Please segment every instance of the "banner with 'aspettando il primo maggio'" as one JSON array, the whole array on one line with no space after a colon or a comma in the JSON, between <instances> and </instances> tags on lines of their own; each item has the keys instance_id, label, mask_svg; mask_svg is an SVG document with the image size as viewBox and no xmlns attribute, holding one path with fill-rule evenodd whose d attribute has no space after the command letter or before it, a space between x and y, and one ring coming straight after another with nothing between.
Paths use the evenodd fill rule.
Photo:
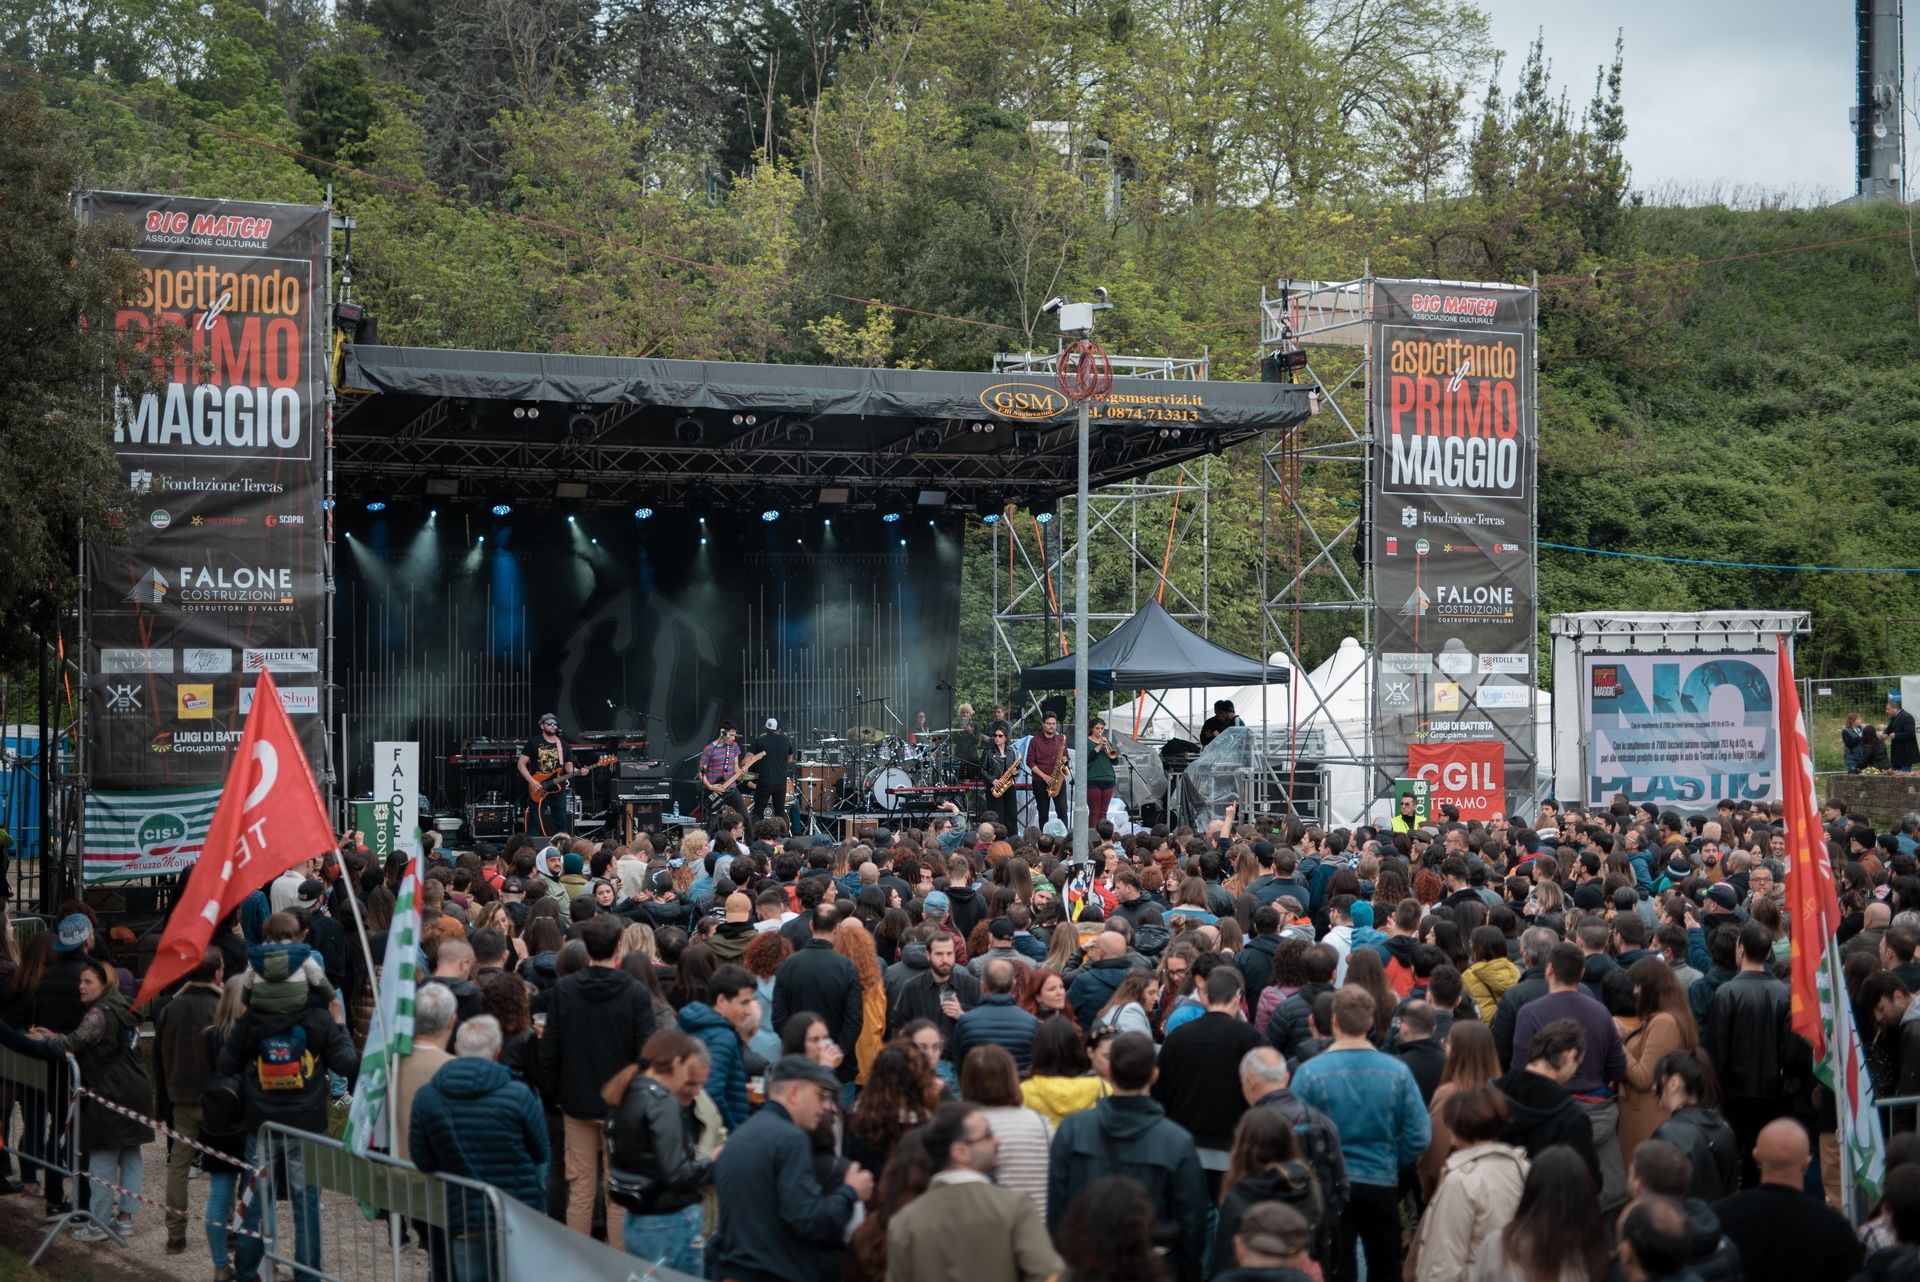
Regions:
<instances>
[{"instance_id":1,"label":"banner with 'aspettando il primo maggio'","mask_svg":"<svg viewBox=\"0 0 1920 1282\"><path fill-rule=\"evenodd\" d=\"M309 761L324 763L324 416L328 215L325 208L98 192L82 198L82 216L90 223L120 220L131 226L143 278L140 294L112 317L116 330L136 334L154 355L154 382L135 391L115 389L114 446L135 505L121 514L123 540L89 544L89 774L83 878L88 883L180 872L197 858L260 674L270 670Z\"/></svg>"}]
</instances>

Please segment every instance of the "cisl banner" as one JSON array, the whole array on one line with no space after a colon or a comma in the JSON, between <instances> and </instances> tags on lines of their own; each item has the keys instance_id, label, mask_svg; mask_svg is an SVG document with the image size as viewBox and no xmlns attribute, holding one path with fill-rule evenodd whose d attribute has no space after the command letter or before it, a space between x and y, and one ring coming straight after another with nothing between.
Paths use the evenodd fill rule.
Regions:
<instances>
[{"instance_id":1,"label":"cisl banner","mask_svg":"<svg viewBox=\"0 0 1920 1282\"><path fill-rule=\"evenodd\" d=\"M1439 745L1415 744L1408 749L1408 773L1414 780L1426 780L1431 786L1429 810L1437 818L1441 806L1451 804L1459 809L1461 821L1487 821L1498 815L1505 816L1505 745L1501 742L1462 742Z\"/></svg>"},{"instance_id":2,"label":"cisl banner","mask_svg":"<svg viewBox=\"0 0 1920 1282\"><path fill-rule=\"evenodd\" d=\"M1380 280L1372 282L1369 427L1373 442L1367 532L1374 604L1377 773L1372 790L1383 795L1392 785L1393 767L1416 748L1474 744L1505 747L1505 790L1515 798L1531 795L1535 776L1536 551L1533 537L1537 462L1535 351L1537 298L1532 290L1508 285Z\"/></svg>"},{"instance_id":3,"label":"cisl banner","mask_svg":"<svg viewBox=\"0 0 1920 1282\"><path fill-rule=\"evenodd\" d=\"M114 193L89 193L81 203L85 220L128 224L143 277L138 295L110 318L115 329L135 336L152 361L152 381L114 391L114 444L135 506L117 515L123 537L89 545L90 784L85 878L93 882L175 870L196 855L207 825L205 805L182 807L180 798L220 787L261 672L303 674L282 691L306 757L325 762L319 673L324 671L324 399L327 365L325 300L329 221L325 208Z\"/></svg>"}]
</instances>

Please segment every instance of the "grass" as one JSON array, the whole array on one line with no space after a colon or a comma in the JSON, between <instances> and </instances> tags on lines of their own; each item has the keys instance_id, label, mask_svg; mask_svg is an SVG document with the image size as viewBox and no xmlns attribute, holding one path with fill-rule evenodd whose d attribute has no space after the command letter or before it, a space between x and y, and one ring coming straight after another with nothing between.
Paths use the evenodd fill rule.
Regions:
<instances>
[{"instance_id":1,"label":"grass","mask_svg":"<svg viewBox=\"0 0 1920 1282\"><path fill-rule=\"evenodd\" d=\"M35 1268L28 1268L24 1258L0 1247L0 1282L56 1282L52 1275Z\"/></svg>"}]
</instances>

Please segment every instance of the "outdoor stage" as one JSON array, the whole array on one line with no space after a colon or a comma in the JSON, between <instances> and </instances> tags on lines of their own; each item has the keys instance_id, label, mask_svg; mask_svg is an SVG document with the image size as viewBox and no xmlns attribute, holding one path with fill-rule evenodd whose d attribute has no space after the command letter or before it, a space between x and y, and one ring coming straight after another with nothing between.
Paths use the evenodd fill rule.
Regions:
<instances>
[{"instance_id":1,"label":"outdoor stage","mask_svg":"<svg viewBox=\"0 0 1920 1282\"><path fill-rule=\"evenodd\" d=\"M1010 506L1047 514L1076 487L1074 407L1047 376L758 365L348 346L335 419L335 764L345 798L367 794L373 741L419 740L428 804L445 813L491 796L516 801L517 776L462 767L453 758L495 758L527 737L539 712L554 710L567 730L663 764L678 803L691 802L691 763L722 717L737 721L749 741L767 716L779 717L842 802L876 813L875 787L945 780L893 744L842 747L820 740L905 737L918 711L940 729L970 691L955 693L964 528ZM1094 412L1091 484L1133 479L1303 421L1314 409L1308 389L1284 384L1121 379Z\"/></svg>"}]
</instances>

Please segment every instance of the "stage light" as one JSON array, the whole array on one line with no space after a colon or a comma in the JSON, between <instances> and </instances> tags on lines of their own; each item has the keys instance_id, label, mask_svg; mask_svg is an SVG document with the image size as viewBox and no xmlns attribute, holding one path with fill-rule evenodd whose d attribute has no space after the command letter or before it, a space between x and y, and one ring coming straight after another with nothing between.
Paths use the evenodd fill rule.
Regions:
<instances>
[{"instance_id":1,"label":"stage light","mask_svg":"<svg viewBox=\"0 0 1920 1282\"><path fill-rule=\"evenodd\" d=\"M567 523L572 524L575 522L575 517L572 515L568 515L566 519Z\"/></svg>"},{"instance_id":2,"label":"stage light","mask_svg":"<svg viewBox=\"0 0 1920 1282\"><path fill-rule=\"evenodd\" d=\"M497 517L504 517L510 514L512 510L512 505L505 503L497 503L491 507L492 514Z\"/></svg>"},{"instance_id":3,"label":"stage light","mask_svg":"<svg viewBox=\"0 0 1920 1282\"><path fill-rule=\"evenodd\" d=\"M707 519L703 516L698 517L698 523L702 525L706 525Z\"/></svg>"},{"instance_id":4,"label":"stage light","mask_svg":"<svg viewBox=\"0 0 1920 1282\"><path fill-rule=\"evenodd\" d=\"M941 429L928 425L914 429L912 440L916 449L925 450L937 449L942 444L943 436Z\"/></svg>"},{"instance_id":5,"label":"stage light","mask_svg":"<svg viewBox=\"0 0 1920 1282\"><path fill-rule=\"evenodd\" d=\"M708 541L706 537L702 537L699 541L701 546L706 546Z\"/></svg>"},{"instance_id":6,"label":"stage light","mask_svg":"<svg viewBox=\"0 0 1920 1282\"><path fill-rule=\"evenodd\" d=\"M882 515L881 520L885 523L891 524L898 522L901 518L901 514L897 512L889 512Z\"/></svg>"},{"instance_id":7,"label":"stage light","mask_svg":"<svg viewBox=\"0 0 1920 1282\"><path fill-rule=\"evenodd\" d=\"M482 535L477 537L476 544L484 544L484 535Z\"/></svg>"},{"instance_id":8,"label":"stage light","mask_svg":"<svg viewBox=\"0 0 1920 1282\"><path fill-rule=\"evenodd\" d=\"M584 437L592 433L597 427L597 420L590 414L583 412L576 412L569 416L568 425L568 435L577 438Z\"/></svg>"},{"instance_id":9,"label":"stage light","mask_svg":"<svg viewBox=\"0 0 1920 1282\"><path fill-rule=\"evenodd\" d=\"M370 512L380 512L386 510L387 504L383 501L376 500L370 501L366 504L366 510Z\"/></svg>"},{"instance_id":10,"label":"stage light","mask_svg":"<svg viewBox=\"0 0 1920 1282\"><path fill-rule=\"evenodd\" d=\"M934 528L935 523L932 519L927 522L928 528Z\"/></svg>"},{"instance_id":11,"label":"stage light","mask_svg":"<svg viewBox=\"0 0 1920 1282\"><path fill-rule=\"evenodd\" d=\"M803 540L799 538L795 538L796 545L803 545Z\"/></svg>"},{"instance_id":12,"label":"stage light","mask_svg":"<svg viewBox=\"0 0 1920 1282\"><path fill-rule=\"evenodd\" d=\"M762 511L759 518L764 522L770 523L775 522L780 518L780 514L779 510L770 508Z\"/></svg>"},{"instance_id":13,"label":"stage light","mask_svg":"<svg viewBox=\"0 0 1920 1282\"><path fill-rule=\"evenodd\" d=\"M948 492L944 490L923 489L918 491L916 498L916 505L924 507L935 507L944 506L948 500Z\"/></svg>"},{"instance_id":14,"label":"stage light","mask_svg":"<svg viewBox=\"0 0 1920 1282\"><path fill-rule=\"evenodd\" d=\"M1050 524L1054 518L1054 513L1050 510L1035 513L1035 520L1042 525Z\"/></svg>"},{"instance_id":15,"label":"stage light","mask_svg":"<svg viewBox=\"0 0 1920 1282\"><path fill-rule=\"evenodd\" d=\"M460 491L458 478L450 477L428 477L425 483L425 493L427 497L456 497Z\"/></svg>"},{"instance_id":16,"label":"stage light","mask_svg":"<svg viewBox=\"0 0 1920 1282\"><path fill-rule=\"evenodd\" d=\"M821 504L844 504L850 501L850 488L843 486L823 486L820 490L816 501Z\"/></svg>"},{"instance_id":17,"label":"stage light","mask_svg":"<svg viewBox=\"0 0 1920 1282\"><path fill-rule=\"evenodd\" d=\"M428 518L429 522L437 518L437 509L430 509Z\"/></svg>"},{"instance_id":18,"label":"stage light","mask_svg":"<svg viewBox=\"0 0 1920 1282\"><path fill-rule=\"evenodd\" d=\"M675 438L683 444L696 444L702 439L704 429L700 420L690 417L677 418L673 427Z\"/></svg>"},{"instance_id":19,"label":"stage light","mask_svg":"<svg viewBox=\"0 0 1920 1282\"><path fill-rule=\"evenodd\" d=\"M347 540L351 540L353 537L352 531L346 531L344 536Z\"/></svg>"},{"instance_id":20,"label":"stage light","mask_svg":"<svg viewBox=\"0 0 1920 1282\"><path fill-rule=\"evenodd\" d=\"M831 518L823 518L823 527L831 527Z\"/></svg>"},{"instance_id":21,"label":"stage light","mask_svg":"<svg viewBox=\"0 0 1920 1282\"><path fill-rule=\"evenodd\" d=\"M598 541L597 538L590 539L590 544L597 545Z\"/></svg>"},{"instance_id":22,"label":"stage light","mask_svg":"<svg viewBox=\"0 0 1920 1282\"><path fill-rule=\"evenodd\" d=\"M1016 429L1013 434L1015 448L1020 451L1030 453L1038 452L1042 445L1042 434L1036 429Z\"/></svg>"},{"instance_id":23,"label":"stage light","mask_svg":"<svg viewBox=\"0 0 1920 1282\"><path fill-rule=\"evenodd\" d=\"M899 542L899 546L903 548L907 546L907 540L902 538Z\"/></svg>"},{"instance_id":24,"label":"stage light","mask_svg":"<svg viewBox=\"0 0 1920 1282\"><path fill-rule=\"evenodd\" d=\"M335 502L333 498L328 498L322 501L323 510L332 511L335 506Z\"/></svg>"},{"instance_id":25,"label":"stage light","mask_svg":"<svg viewBox=\"0 0 1920 1282\"><path fill-rule=\"evenodd\" d=\"M636 519L643 520L650 519L654 514L654 510L649 507L643 506L635 509L633 514Z\"/></svg>"},{"instance_id":26,"label":"stage light","mask_svg":"<svg viewBox=\"0 0 1920 1282\"><path fill-rule=\"evenodd\" d=\"M558 481L555 487L555 498L560 499L583 499L587 497L588 485L585 481Z\"/></svg>"},{"instance_id":27,"label":"stage light","mask_svg":"<svg viewBox=\"0 0 1920 1282\"><path fill-rule=\"evenodd\" d=\"M806 422L797 422L790 425L788 432L789 441L795 445L806 446L812 444L814 439L814 430L811 424Z\"/></svg>"},{"instance_id":28,"label":"stage light","mask_svg":"<svg viewBox=\"0 0 1920 1282\"><path fill-rule=\"evenodd\" d=\"M982 516L983 524L992 525L998 523L1000 519L999 513L988 513Z\"/></svg>"}]
</instances>

